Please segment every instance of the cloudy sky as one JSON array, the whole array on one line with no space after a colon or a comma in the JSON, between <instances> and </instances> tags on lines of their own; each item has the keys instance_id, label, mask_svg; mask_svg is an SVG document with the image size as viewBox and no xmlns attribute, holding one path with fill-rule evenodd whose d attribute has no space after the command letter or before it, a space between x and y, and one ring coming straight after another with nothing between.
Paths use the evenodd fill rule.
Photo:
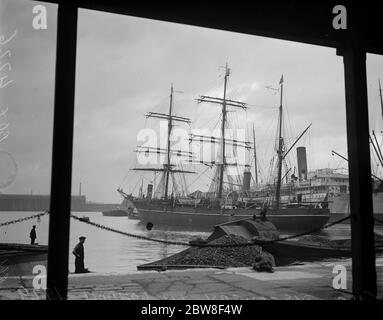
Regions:
<instances>
[{"instance_id":1,"label":"cloudy sky","mask_svg":"<svg viewBox=\"0 0 383 320\"><path fill-rule=\"evenodd\" d=\"M78 186L81 181L88 200L103 202L121 201L115 189L120 186L131 192L141 179L152 180L152 175L139 175L128 170L137 165L135 149L141 142L136 139L141 129L150 128L159 132L159 122L144 117L147 112L168 112L170 85L182 92L174 95L174 113L180 116L190 117L194 122L193 127L212 129L219 121L219 105L197 104L194 99L201 95L222 95L224 69L218 68L227 62L232 70L228 85L228 98L247 102L250 108L245 112L230 112L233 126L251 131L251 126L255 126L259 162L265 179L276 137L279 96L265 86L277 87L280 77L284 75L284 97L286 142L290 143L312 122L312 127L299 144L307 147L309 169L329 167L336 168L348 167L346 163L331 155L331 149L346 155L345 109L343 63L333 49L265 38L85 10L80 10L78 32L75 126L73 176L73 194L78 194ZM2 193L48 193L50 188L51 153L53 110L56 27L56 6L45 4L48 14L48 29L36 30L32 27L34 1L0 0L0 36L2 41L14 37L0 48L1 66L10 63L1 70L1 76L13 81L0 90L0 140L8 131L8 136L0 142L1 167L0 184ZM379 131L383 128L378 93L378 78L383 76L383 58L368 54L367 68L371 127ZM11 157L17 164L17 175L12 183L4 183L9 177L5 172L12 172L12 162L4 157ZM207 181L193 176L191 190L206 188ZM294 166L294 151L290 156Z\"/></svg>"}]
</instances>

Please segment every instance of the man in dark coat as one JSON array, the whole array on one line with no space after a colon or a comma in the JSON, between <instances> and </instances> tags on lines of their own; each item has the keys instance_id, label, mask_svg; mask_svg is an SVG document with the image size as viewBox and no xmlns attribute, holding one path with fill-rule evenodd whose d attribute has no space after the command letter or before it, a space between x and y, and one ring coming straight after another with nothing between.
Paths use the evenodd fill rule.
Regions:
<instances>
[{"instance_id":1,"label":"man in dark coat","mask_svg":"<svg viewBox=\"0 0 383 320\"><path fill-rule=\"evenodd\" d=\"M37 238L36 231L36 227L34 224L33 227L30 232L30 237L32 246L34 243L35 245L35 239Z\"/></svg>"},{"instance_id":2,"label":"man in dark coat","mask_svg":"<svg viewBox=\"0 0 383 320\"><path fill-rule=\"evenodd\" d=\"M75 273L84 273L89 271L84 267L84 247L83 245L85 241L86 237L82 236L78 239L81 241L77 244L72 252L75 256Z\"/></svg>"},{"instance_id":3,"label":"man in dark coat","mask_svg":"<svg viewBox=\"0 0 383 320\"><path fill-rule=\"evenodd\" d=\"M273 273L274 271L275 264L275 260L273 256L269 253L267 252L261 251L257 257L255 258L255 262L253 266L253 269L260 272L268 272Z\"/></svg>"}]
</instances>

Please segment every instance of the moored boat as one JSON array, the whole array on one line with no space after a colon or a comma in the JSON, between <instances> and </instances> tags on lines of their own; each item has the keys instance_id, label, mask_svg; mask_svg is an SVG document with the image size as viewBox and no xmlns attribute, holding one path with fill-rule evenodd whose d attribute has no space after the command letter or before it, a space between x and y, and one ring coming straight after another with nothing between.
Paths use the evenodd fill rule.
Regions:
<instances>
[{"instance_id":1,"label":"moored boat","mask_svg":"<svg viewBox=\"0 0 383 320\"><path fill-rule=\"evenodd\" d=\"M127 210L117 209L113 210L103 211L103 216L111 216L115 217L128 216L129 214Z\"/></svg>"},{"instance_id":2,"label":"moored boat","mask_svg":"<svg viewBox=\"0 0 383 320\"><path fill-rule=\"evenodd\" d=\"M287 264L289 263L306 261L316 261L324 259L344 258L348 258L352 256L351 245L351 239L341 239L339 240L331 240L324 244L320 243L320 241L315 242L309 241L298 241L286 240L274 242L265 242L254 240L255 244L261 245L264 250L270 253L274 256L277 265ZM383 253L383 241L380 239L376 241L375 253L379 254Z\"/></svg>"},{"instance_id":3,"label":"moored boat","mask_svg":"<svg viewBox=\"0 0 383 320\"><path fill-rule=\"evenodd\" d=\"M1 270L0 278L5 277L16 276L33 275L33 270L36 265L41 265L47 267L48 246L44 245L14 244L16 243L0 243L0 272Z\"/></svg>"},{"instance_id":4,"label":"moored boat","mask_svg":"<svg viewBox=\"0 0 383 320\"><path fill-rule=\"evenodd\" d=\"M153 224L153 228L157 229L207 231L213 230L214 226L219 224L260 215L263 209L243 209L239 208L231 209L223 209L203 207L199 207L173 206L167 202L153 199L152 201L142 201L136 200L135 204L138 210L141 222L145 225L150 222ZM285 233L310 231L321 227L326 224L330 217L330 213L328 209L316 208L284 208L274 209L272 208L267 210L267 217L280 231Z\"/></svg>"},{"instance_id":5,"label":"moored boat","mask_svg":"<svg viewBox=\"0 0 383 320\"><path fill-rule=\"evenodd\" d=\"M131 197L125 193L124 193L122 189L118 188L117 191L123 198L121 205L114 209L106 211L103 211L103 216L114 217L128 217L128 219L139 219L137 210L134 207L134 206L131 201L132 197Z\"/></svg>"},{"instance_id":6,"label":"moored boat","mask_svg":"<svg viewBox=\"0 0 383 320\"><path fill-rule=\"evenodd\" d=\"M301 262L316 261L325 259L342 258L347 258L352 256L351 245L351 239L346 239L330 240L314 234L304 236L293 239L289 239L283 240L277 232L272 227L273 225L269 219L262 219L265 226L265 231L263 235L262 230L262 223L257 220L247 218L226 223L221 224L214 227L214 231L207 240L207 242L214 240L225 235L233 235L240 236L257 245L261 246L263 250L273 255L276 265L283 265L295 262ZM379 234L375 233L375 251L377 255L383 253L383 236ZM252 225L255 223L256 228Z\"/></svg>"}]
</instances>

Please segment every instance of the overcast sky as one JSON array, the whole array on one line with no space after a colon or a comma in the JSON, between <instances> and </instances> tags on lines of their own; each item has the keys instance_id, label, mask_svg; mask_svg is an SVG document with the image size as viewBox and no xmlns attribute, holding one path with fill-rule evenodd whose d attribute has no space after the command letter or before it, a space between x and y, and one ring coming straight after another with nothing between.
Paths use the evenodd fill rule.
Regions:
<instances>
[{"instance_id":1,"label":"overcast sky","mask_svg":"<svg viewBox=\"0 0 383 320\"><path fill-rule=\"evenodd\" d=\"M73 194L77 194L79 181L88 200L103 202L115 202L121 200L115 189L120 185L131 192L141 176L130 171L136 164L137 135L141 129L148 127L158 131L159 123L144 116L147 112L168 112L170 84L184 93L174 94L175 113L180 116L190 117L194 122L193 127L210 128L219 121L219 105L198 104L193 100L200 95L222 95L223 81L223 70L218 68L227 62L232 70L228 86L228 98L247 102L250 108L245 112L230 113L234 125L249 130L255 125L258 155L262 170L266 173L276 136L279 95L264 87L270 85L277 87L280 77L284 74L284 106L286 110L286 131L288 144L312 122L312 128L299 144L307 147L309 169L347 167L346 163L331 155L331 149L347 155L346 138L343 62L333 49L221 31L85 10L80 10L78 30L74 156L73 171ZM9 110L0 119L0 130L2 122L8 124L9 135L0 144L3 158L8 151L17 164L18 171L15 181L0 190L4 193L49 193L50 183L56 29L56 6L44 4L48 10L48 30L34 30L32 25L34 1L0 0L0 35L6 39L15 34L13 39L1 47L1 67L8 62L12 66L1 69L1 77L5 75L13 82L0 90L0 110ZM368 54L367 67L371 129L383 130L378 92L378 78L383 76L383 58ZM206 188L207 182L202 178L191 186L190 191ZM2 180L6 179L10 161L1 160ZM295 155L295 149L290 156L293 163ZM146 174L145 179L152 179L152 175ZM8 49L12 54L3 55Z\"/></svg>"}]
</instances>

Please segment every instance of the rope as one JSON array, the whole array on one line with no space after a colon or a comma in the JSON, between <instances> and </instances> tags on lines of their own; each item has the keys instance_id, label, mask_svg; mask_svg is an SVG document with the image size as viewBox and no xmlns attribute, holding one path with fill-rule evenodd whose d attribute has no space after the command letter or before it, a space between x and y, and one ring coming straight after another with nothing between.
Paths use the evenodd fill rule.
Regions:
<instances>
[{"instance_id":1,"label":"rope","mask_svg":"<svg viewBox=\"0 0 383 320\"><path fill-rule=\"evenodd\" d=\"M376 218L374 218L375 221L379 223L383 224L383 221Z\"/></svg>"}]
</instances>

